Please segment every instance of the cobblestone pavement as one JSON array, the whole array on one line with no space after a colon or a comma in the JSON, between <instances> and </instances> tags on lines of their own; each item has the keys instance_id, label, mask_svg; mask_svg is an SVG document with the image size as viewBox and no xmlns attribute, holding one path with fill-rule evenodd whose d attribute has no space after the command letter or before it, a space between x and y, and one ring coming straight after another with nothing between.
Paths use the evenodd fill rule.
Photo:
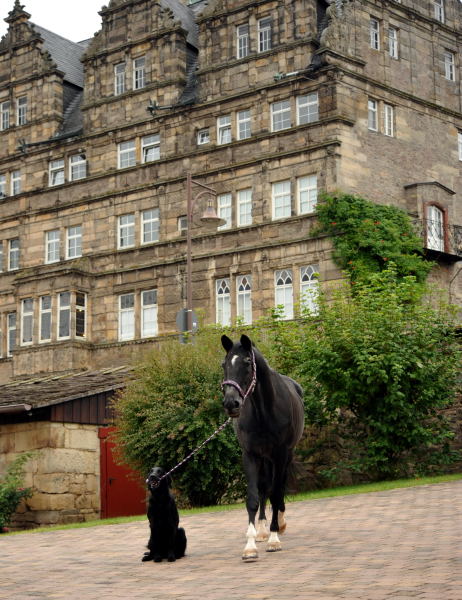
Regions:
<instances>
[{"instance_id":1,"label":"cobblestone pavement","mask_svg":"<svg viewBox=\"0 0 462 600\"><path fill-rule=\"evenodd\" d=\"M228 600L266 599L270 600L353 599L403 599L462 600L462 481L374 493L292 503L287 506L287 533L282 536L283 551L267 554L262 543L259 561L245 564L240 557L245 541L246 515L244 510L192 515L182 519L188 538L187 557L174 563L140 563L148 535L147 521L90 528L7 536L0 539L0 598L11 600L47 599L88 600L107 598L125 600L139 599Z\"/></svg>"}]
</instances>

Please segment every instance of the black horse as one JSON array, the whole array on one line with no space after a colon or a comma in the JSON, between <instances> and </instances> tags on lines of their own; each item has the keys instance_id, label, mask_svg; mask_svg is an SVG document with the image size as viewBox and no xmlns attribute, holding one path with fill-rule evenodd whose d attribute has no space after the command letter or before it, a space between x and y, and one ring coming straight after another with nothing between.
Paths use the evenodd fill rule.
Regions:
<instances>
[{"instance_id":1,"label":"black horse","mask_svg":"<svg viewBox=\"0 0 462 600\"><path fill-rule=\"evenodd\" d=\"M282 533L286 526L284 517L285 507L284 498L288 472L294 447L300 439L304 428L304 411L301 386L292 379L274 371L246 335L242 335L239 342L234 342L223 334L222 344L227 353L223 365L225 377L222 386L224 395L223 406L228 415L234 418L234 426L242 450L244 469L247 480L247 508L249 519L246 544L242 557L245 561L258 559L256 541L268 540L267 551L282 550L278 532ZM272 508L269 540L266 528L265 504L269 496ZM255 527L255 518L259 507L258 532Z\"/></svg>"}]
</instances>

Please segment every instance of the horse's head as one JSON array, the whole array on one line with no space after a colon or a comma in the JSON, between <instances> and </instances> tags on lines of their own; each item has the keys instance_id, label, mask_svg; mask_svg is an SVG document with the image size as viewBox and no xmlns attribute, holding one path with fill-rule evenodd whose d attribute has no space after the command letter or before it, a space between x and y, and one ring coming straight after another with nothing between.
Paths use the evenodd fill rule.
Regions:
<instances>
[{"instance_id":1,"label":"horse's head","mask_svg":"<svg viewBox=\"0 0 462 600\"><path fill-rule=\"evenodd\" d=\"M245 400L252 392L255 386L256 380L255 356L251 341L246 335L242 335L239 342L235 343L224 334L221 339L223 346L227 353L223 363L224 375L224 380L222 384L223 394L224 392L223 406L228 415L234 418L239 417L241 408Z\"/></svg>"}]
</instances>

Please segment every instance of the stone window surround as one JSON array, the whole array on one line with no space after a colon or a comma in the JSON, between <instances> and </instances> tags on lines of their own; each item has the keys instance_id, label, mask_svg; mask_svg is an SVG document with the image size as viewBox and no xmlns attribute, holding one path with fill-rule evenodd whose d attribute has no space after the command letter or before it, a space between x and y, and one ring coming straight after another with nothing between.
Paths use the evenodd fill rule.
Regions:
<instances>
[{"instance_id":1,"label":"stone window surround","mask_svg":"<svg viewBox=\"0 0 462 600\"><path fill-rule=\"evenodd\" d=\"M289 218L293 216L300 216L304 214L313 214L308 212L302 212L301 208L302 204L301 199L301 193L306 192L311 193L313 186L313 180L309 179L315 177L316 189L318 189L317 175L314 173L304 175L294 176L288 179L271 182L271 217L273 221ZM284 196L290 196L290 214L286 214L276 217L275 208L275 202L276 196ZM276 194L276 186L279 184L289 184L288 191L283 194ZM303 180L309 178L308 187L301 187ZM313 209L316 204L316 200L313 203Z\"/></svg>"},{"instance_id":2,"label":"stone window surround","mask_svg":"<svg viewBox=\"0 0 462 600\"><path fill-rule=\"evenodd\" d=\"M131 56L124 57L113 63L113 82L112 95L116 97L120 96L128 92L137 92L144 89L148 84L147 78L146 57L143 53L142 55L130 57ZM127 82L131 82L131 88L128 89ZM142 60L144 61L140 67L138 63Z\"/></svg>"},{"instance_id":3,"label":"stone window surround","mask_svg":"<svg viewBox=\"0 0 462 600\"><path fill-rule=\"evenodd\" d=\"M158 335L158 301L157 288L153 287L146 289L139 289L122 293L116 297L117 304L118 326L118 341L122 342L150 337L154 337ZM154 307L156 320L155 327L155 333L143 331L145 320L144 316L146 309L153 309ZM155 292L156 304L144 304L145 292L150 293ZM122 306L125 301L126 306Z\"/></svg>"},{"instance_id":4,"label":"stone window surround","mask_svg":"<svg viewBox=\"0 0 462 600\"><path fill-rule=\"evenodd\" d=\"M52 187L80 180L87 177L87 161L85 152L80 149L61 157L50 160L48 164L48 174L49 172L48 183L49 187ZM59 181L55 181L54 175L59 171L62 171L62 177ZM83 172L82 176L75 176ZM61 162L61 166L57 165Z\"/></svg>"},{"instance_id":5,"label":"stone window surround","mask_svg":"<svg viewBox=\"0 0 462 600\"><path fill-rule=\"evenodd\" d=\"M137 137L117 142L117 169L122 170L120 169L132 168L138 165L151 163L161 159L160 151L161 145L160 132L137 136ZM145 150L150 148L155 148L159 150L155 152L155 157L151 160L146 160ZM127 155L132 154L130 158L130 164L121 166L123 155ZM146 142L147 138L155 138L157 135L157 141ZM127 145L131 143L131 147ZM126 149L122 147L126 145Z\"/></svg>"},{"instance_id":6,"label":"stone window surround","mask_svg":"<svg viewBox=\"0 0 462 600\"><path fill-rule=\"evenodd\" d=\"M88 293L74 290L70 291L66 290L37 296L33 295L20 299L20 311L16 313L20 315L19 325L20 341L20 346L42 345L48 343L55 343L65 341L70 339L77 340L86 340L88 301ZM41 339L41 334L42 316L45 312L50 313L50 330L51 334L48 339ZM59 329L60 313L69 310L69 319L68 323L69 335L60 335ZM29 341L23 341L24 316L30 317L32 329L32 339ZM76 317L78 310L81 314L83 310L84 328L83 335L78 335L76 325ZM51 307L47 310L42 309L42 298L51 296ZM60 306L60 294L70 294L70 300L69 304ZM28 300L32 300L32 310L25 313L23 309L24 302ZM77 302L77 295L83 295L85 299L83 304ZM11 310L8 314L13 314Z\"/></svg>"},{"instance_id":7,"label":"stone window surround","mask_svg":"<svg viewBox=\"0 0 462 600\"><path fill-rule=\"evenodd\" d=\"M4 131L15 126L20 127L28 124L28 99L27 95L17 96L16 100L9 97L0 98L0 131Z\"/></svg>"},{"instance_id":8,"label":"stone window surround","mask_svg":"<svg viewBox=\"0 0 462 600\"><path fill-rule=\"evenodd\" d=\"M369 132L382 134L388 137L396 137L396 124L395 106L385 101L368 97L368 110L367 127ZM374 124L371 120L374 115Z\"/></svg>"},{"instance_id":9,"label":"stone window surround","mask_svg":"<svg viewBox=\"0 0 462 600\"><path fill-rule=\"evenodd\" d=\"M140 246L146 246L160 242L160 234L159 232L158 239L150 241L144 241L144 225L148 223L152 223L157 220L159 226L158 230L160 233L160 212L158 207L152 207L135 210L129 213L123 213L115 216L115 228L117 235L116 247L117 251L132 250ZM120 244L120 239L121 217L133 216L133 221L130 225L133 231L133 241L130 245L122 246ZM147 213L152 211L157 211L157 217L152 215L149 219ZM128 227L127 223L121 227ZM138 230L139 235L136 234Z\"/></svg>"}]
</instances>

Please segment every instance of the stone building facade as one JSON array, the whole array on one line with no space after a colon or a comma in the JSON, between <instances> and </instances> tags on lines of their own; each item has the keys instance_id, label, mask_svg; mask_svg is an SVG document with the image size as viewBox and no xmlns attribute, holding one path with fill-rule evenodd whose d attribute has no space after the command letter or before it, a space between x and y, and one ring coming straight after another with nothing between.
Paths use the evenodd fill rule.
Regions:
<instances>
[{"instance_id":1,"label":"stone building facade","mask_svg":"<svg viewBox=\"0 0 462 600\"><path fill-rule=\"evenodd\" d=\"M0 278L0 376L5 383L36 374L102 369L126 364L160 338L175 333L177 313L186 306L187 177L216 191L216 196L200 194L202 187L193 184L194 216L198 217L211 199L225 223L217 229L192 222L192 301L205 323L256 319L276 304L283 303L289 318L298 302L309 302L309 293L341 276L331 259L331 245L325 237L311 236L317 192L341 190L406 209L420 225L424 245L439 263L431 276L447 289L453 302L462 303L462 284L457 261L462 256L461 203L462 128L460 40L462 7L458 0L205 0L112 0L101 9L102 28L89 40L75 44L33 23L25 7L17 0L7 17L8 31L0 42L0 247L3 256Z\"/></svg>"}]
</instances>

